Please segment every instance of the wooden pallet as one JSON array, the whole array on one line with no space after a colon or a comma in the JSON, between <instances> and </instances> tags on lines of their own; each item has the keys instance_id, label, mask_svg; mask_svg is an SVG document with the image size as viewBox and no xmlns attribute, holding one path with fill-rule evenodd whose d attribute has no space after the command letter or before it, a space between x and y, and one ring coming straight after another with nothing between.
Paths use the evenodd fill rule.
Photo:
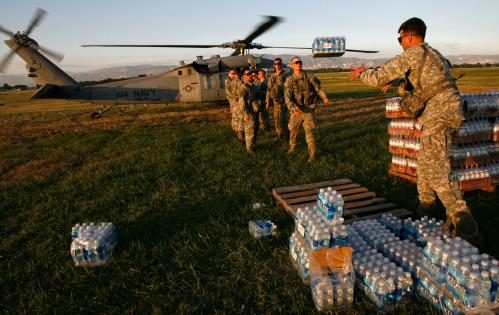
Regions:
<instances>
[{"instance_id":1,"label":"wooden pallet","mask_svg":"<svg viewBox=\"0 0 499 315\"><path fill-rule=\"evenodd\" d=\"M412 182L415 183L417 182L417 178L414 176L404 173L399 172L394 170L390 168L389 170L389 174L395 176L400 177L407 180Z\"/></svg>"},{"instance_id":2,"label":"wooden pallet","mask_svg":"<svg viewBox=\"0 0 499 315\"><path fill-rule=\"evenodd\" d=\"M464 193L469 191L480 190L488 192L494 192L496 189L497 183L493 183L491 180L490 183L483 183L474 185L462 186L460 189L462 195L464 195ZM417 182L417 177L409 174L398 172L390 168L389 173L390 175L397 176L415 183Z\"/></svg>"},{"instance_id":3,"label":"wooden pallet","mask_svg":"<svg viewBox=\"0 0 499 315\"><path fill-rule=\"evenodd\" d=\"M400 208L396 205L388 202L382 198L376 197L376 193L371 191L350 179L340 179L336 180L278 188L273 188L273 195L276 200L287 212L293 216L295 215L297 208L317 205L317 195L320 188L330 187L342 194L345 203L343 216L346 224L354 221L367 219L378 218L383 214L391 213L393 215L399 217L406 217L410 215L410 211Z\"/></svg>"}]
</instances>

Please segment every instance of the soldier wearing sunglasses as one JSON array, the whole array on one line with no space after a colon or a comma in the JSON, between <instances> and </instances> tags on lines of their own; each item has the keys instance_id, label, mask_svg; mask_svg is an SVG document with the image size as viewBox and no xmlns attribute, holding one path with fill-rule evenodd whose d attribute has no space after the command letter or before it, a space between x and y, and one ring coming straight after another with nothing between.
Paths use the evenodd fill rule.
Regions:
<instances>
[{"instance_id":1,"label":"soldier wearing sunglasses","mask_svg":"<svg viewBox=\"0 0 499 315\"><path fill-rule=\"evenodd\" d=\"M323 100L324 104L329 104L330 102L325 91L320 87L320 82L313 74L302 71L302 61L296 56L291 59L291 66L293 73L286 79L285 86L285 100L288 108L291 113L289 125L290 137L288 154L294 154L297 144L297 137L299 129L302 124L305 132L305 136L309 152L309 163L315 159L316 152L316 148L314 132L316 126L315 115L316 104L319 97Z\"/></svg>"},{"instance_id":2,"label":"soldier wearing sunglasses","mask_svg":"<svg viewBox=\"0 0 499 315\"><path fill-rule=\"evenodd\" d=\"M478 230L477 224L461 195L458 188L450 181L450 147L452 143L452 136L460 127L464 119L462 111L462 102L454 79L451 75L451 63L435 49L431 47L425 42L426 26L420 18L411 18L403 23L399 28L398 42L403 50L402 54L397 56L380 67L375 69L367 69L363 66L356 68L350 73L351 79L355 80L359 79L370 86L383 87L389 83L401 78L403 82L407 82L406 86L412 87L412 93L419 97L422 110L417 119L423 130L423 134L420 140L422 146L418 157L417 182L419 204L413 213L417 217L426 215L433 216L433 207L437 197L441 200L446 209L447 219L443 227L447 232L461 237L476 245L480 243L483 239Z\"/></svg>"},{"instance_id":3,"label":"soldier wearing sunglasses","mask_svg":"<svg viewBox=\"0 0 499 315\"><path fill-rule=\"evenodd\" d=\"M276 137L278 139L287 138L289 133L288 128L288 111L286 105L284 94L284 84L288 75L282 70L282 58L276 57L274 63L275 73L271 75L268 81L265 106L268 110L272 103L274 110L274 122Z\"/></svg>"}]
</instances>

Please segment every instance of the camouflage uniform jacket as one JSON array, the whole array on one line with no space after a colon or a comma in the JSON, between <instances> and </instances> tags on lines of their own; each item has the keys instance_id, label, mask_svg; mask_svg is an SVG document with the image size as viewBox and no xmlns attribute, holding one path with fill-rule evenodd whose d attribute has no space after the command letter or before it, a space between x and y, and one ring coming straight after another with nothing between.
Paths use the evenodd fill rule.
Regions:
<instances>
[{"instance_id":1,"label":"camouflage uniform jacket","mask_svg":"<svg viewBox=\"0 0 499 315\"><path fill-rule=\"evenodd\" d=\"M247 81L243 81L242 95L244 99L244 111L249 114L255 113L260 110L262 105L261 101L262 97L262 92L258 83L252 83Z\"/></svg>"},{"instance_id":2,"label":"camouflage uniform jacket","mask_svg":"<svg viewBox=\"0 0 499 315\"><path fill-rule=\"evenodd\" d=\"M285 103L284 89L284 85L287 77L287 74L282 71L281 72L278 76L277 73L272 74L268 81L266 97L266 102L270 102L271 99L275 102L281 103L281 104Z\"/></svg>"},{"instance_id":3,"label":"camouflage uniform jacket","mask_svg":"<svg viewBox=\"0 0 499 315\"><path fill-rule=\"evenodd\" d=\"M242 89L243 83L240 79L236 78L238 79L226 80L225 85L225 90L227 99L231 100L235 100L239 99L242 95Z\"/></svg>"},{"instance_id":4,"label":"camouflage uniform jacket","mask_svg":"<svg viewBox=\"0 0 499 315\"><path fill-rule=\"evenodd\" d=\"M460 126L464 118L462 111L461 100L453 78L450 71L451 66L448 60L444 57L436 50L432 48L425 42L407 49L403 54L397 56L378 68L374 69L368 69L360 74L359 78L365 83L371 86L380 87L395 79L402 77L406 77L413 87L420 87L423 93L435 88L435 84L441 83L447 85L448 87L440 91L426 102L426 107L422 114L418 117L418 121L421 125L442 123L456 129ZM420 65L423 59L424 47L429 51L425 62L422 67L420 81L417 80Z\"/></svg>"},{"instance_id":5,"label":"camouflage uniform jacket","mask_svg":"<svg viewBox=\"0 0 499 315\"><path fill-rule=\"evenodd\" d=\"M258 83L260 91L259 94L259 98L262 105L263 106L266 100L267 88L268 84L268 80L266 79L262 80L264 81L258 82Z\"/></svg>"},{"instance_id":6,"label":"camouflage uniform jacket","mask_svg":"<svg viewBox=\"0 0 499 315\"><path fill-rule=\"evenodd\" d=\"M293 74L287 77L284 87L285 101L287 106L290 111L297 110L303 112L312 112L316 106L317 98L319 96L323 99L328 98L325 92L320 85L320 81L312 74L303 72L298 76L293 73Z\"/></svg>"}]
</instances>

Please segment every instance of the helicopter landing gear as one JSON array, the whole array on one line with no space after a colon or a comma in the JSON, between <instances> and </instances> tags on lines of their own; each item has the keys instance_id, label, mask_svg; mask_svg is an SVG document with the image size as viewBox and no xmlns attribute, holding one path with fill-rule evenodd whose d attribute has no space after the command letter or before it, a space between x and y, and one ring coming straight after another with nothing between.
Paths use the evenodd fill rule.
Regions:
<instances>
[{"instance_id":1,"label":"helicopter landing gear","mask_svg":"<svg viewBox=\"0 0 499 315\"><path fill-rule=\"evenodd\" d=\"M102 118L102 115L116 105L112 105L105 108L101 109L98 111L92 113L91 116L92 119L97 119Z\"/></svg>"}]
</instances>

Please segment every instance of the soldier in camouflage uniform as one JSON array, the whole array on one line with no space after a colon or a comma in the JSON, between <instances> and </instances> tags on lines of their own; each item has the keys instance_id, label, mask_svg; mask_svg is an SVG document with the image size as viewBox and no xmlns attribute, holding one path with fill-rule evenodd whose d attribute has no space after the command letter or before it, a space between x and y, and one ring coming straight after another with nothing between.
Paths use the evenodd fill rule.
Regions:
<instances>
[{"instance_id":1,"label":"soldier in camouflage uniform","mask_svg":"<svg viewBox=\"0 0 499 315\"><path fill-rule=\"evenodd\" d=\"M287 75L282 71L282 62L281 58L275 58L274 63L275 73L269 78L267 87L266 100L265 104L267 109L269 108L272 102L274 109L274 115L275 131L277 139L288 136L288 113L285 101L284 92L284 84L286 80Z\"/></svg>"},{"instance_id":2,"label":"soldier in camouflage uniform","mask_svg":"<svg viewBox=\"0 0 499 315\"><path fill-rule=\"evenodd\" d=\"M266 71L262 69L261 68L258 72L258 76L257 77L258 79L256 83L258 84L261 91L261 97L260 101L262 105L265 104L265 100L267 91L267 88L268 82L266 78ZM270 129L270 120L268 108L265 107L267 106L261 106L261 110L259 112L260 128L261 128L263 132Z\"/></svg>"},{"instance_id":3,"label":"soldier in camouflage uniform","mask_svg":"<svg viewBox=\"0 0 499 315\"><path fill-rule=\"evenodd\" d=\"M261 101L261 92L259 86L253 82L252 74L250 70L243 70L243 80L244 86L242 94L243 103L244 121L245 138L246 144L246 149L249 154L253 154L257 136L259 125L259 117L258 112L262 106Z\"/></svg>"},{"instance_id":4,"label":"soldier in camouflage uniform","mask_svg":"<svg viewBox=\"0 0 499 315\"><path fill-rule=\"evenodd\" d=\"M243 120L244 114L242 110L242 104L241 91L243 83L239 78L239 73L238 69L234 68L229 70L229 79L225 83L225 89L227 98L229 102L230 107L231 119L231 126L233 130L236 134L237 139L244 142L244 122Z\"/></svg>"},{"instance_id":5,"label":"soldier in camouflage uniform","mask_svg":"<svg viewBox=\"0 0 499 315\"><path fill-rule=\"evenodd\" d=\"M329 100L325 92L320 86L320 82L313 74L302 72L302 61L296 56L291 59L291 66L293 70L293 74L289 75L286 80L284 87L286 104L291 114L289 123L290 137L288 154L294 154L297 143L297 135L302 122L309 151L309 163L315 159L316 149L314 131L316 124L314 112L318 96L323 99L324 104L329 104Z\"/></svg>"},{"instance_id":6,"label":"soldier in camouflage uniform","mask_svg":"<svg viewBox=\"0 0 499 315\"><path fill-rule=\"evenodd\" d=\"M464 121L462 110L462 104L456 84L450 73L450 63L437 51L424 42L426 27L423 21L418 18L411 18L402 24L399 29L399 42L405 52L376 69L354 68L351 74L352 79L359 79L371 86L382 87L393 80L404 76L412 87L416 87L415 92L426 100L426 107L418 118L423 130L420 153L418 157L417 180L417 186L419 198L419 205L415 212L416 217L429 214L437 196L446 208L447 220L444 227L447 231L460 236L471 242L479 243L482 239L475 220L457 188L450 179L450 149L452 142L452 136Z\"/></svg>"}]
</instances>

